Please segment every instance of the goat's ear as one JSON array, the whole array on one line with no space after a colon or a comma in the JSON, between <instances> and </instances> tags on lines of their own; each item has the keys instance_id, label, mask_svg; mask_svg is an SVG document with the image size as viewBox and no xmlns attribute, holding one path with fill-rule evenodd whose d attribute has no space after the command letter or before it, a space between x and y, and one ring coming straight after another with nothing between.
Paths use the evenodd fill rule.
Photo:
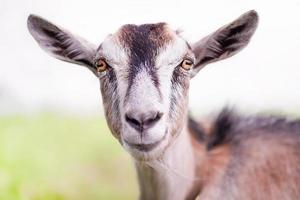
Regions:
<instances>
[{"instance_id":1,"label":"goat's ear","mask_svg":"<svg viewBox=\"0 0 300 200\"><path fill-rule=\"evenodd\" d=\"M192 77L202 68L206 65L210 63L230 57L238 52L244 48L249 42L251 37L255 31L258 23L258 15L256 11L252 10L244 14L234 21L218 30L192 45L192 48L195 55L196 59L195 65L192 73Z\"/></svg>"},{"instance_id":2,"label":"goat's ear","mask_svg":"<svg viewBox=\"0 0 300 200\"><path fill-rule=\"evenodd\" d=\"M41 48L51 55L61 60L86 66L90 69L95 73L96 73L95 69L93 65L93 58L95 54L96 50L95 46L91 44L77 36L75 36L66 30L63 29L40 17L33 15L29 15L27 23L28 29L31 34L38 43Z\"/></svg>"}]
</instances>

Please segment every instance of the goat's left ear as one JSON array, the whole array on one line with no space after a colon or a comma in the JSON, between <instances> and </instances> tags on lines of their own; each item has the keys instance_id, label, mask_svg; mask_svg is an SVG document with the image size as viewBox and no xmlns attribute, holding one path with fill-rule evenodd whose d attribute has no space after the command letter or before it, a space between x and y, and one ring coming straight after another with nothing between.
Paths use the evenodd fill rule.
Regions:
<instances>
[{"instance_id":1,"label":"goat's left ear","mask_svg":"<svg viewBox=\"0 0 300 200\"><path fill-rule=\"evenodd\" d=\"M252 10L244 14L234 21L227 25L219 29L213 33L204 38L198 42L192 45L192 49L195 55L196 59L195 65L192 72L192 77L201 69L206 65L210 63L230 57L238 52L244 48L249 42L251 37L254 33L256 29L258 22L258 15L256 11Z\"/></svg>"},{"instance_id":2,"label":"goat's left ear","mask_svg":"<svg viewBox=\"0 0 300 200\"><path fill-rule=\"evenodd\" d=\"M93 64L93 60L96 51L96 47L92 44L79 37L74 35L68 31L60 27L55 25L48 21L38 16L34 15L29 15L27 23L28 29L31 34L37 42L41 48L54 57L61 60L81 65L88 67L90 70L96 74L96 71Z\"/></svg>"}]
</instances>

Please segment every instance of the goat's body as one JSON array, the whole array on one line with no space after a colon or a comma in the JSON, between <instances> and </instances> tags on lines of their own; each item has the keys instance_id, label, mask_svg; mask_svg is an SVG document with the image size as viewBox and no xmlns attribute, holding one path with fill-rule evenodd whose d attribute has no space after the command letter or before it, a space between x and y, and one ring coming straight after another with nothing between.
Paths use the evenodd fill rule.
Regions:
<instances>
[{"instance_id":1,"label":"goat's body","mask_svg":"<svg viewBox=\"0 0 300 200\"><path fill-rule=\"evenodd\" d=\"M164 23L137 25L124 25L114 34L109 35L98 48L65 30L37 16L29 15L28 22L29 31L43 49L51 55L61 60L86 66L99 78L105 113L107 121L112 133L135 159L140 184L141 200L173 200L194 199L199 195L201 200L256 200L262 199L283 200L300 199L300 121L289 122L284 119L258 117L246 118L238 117L226 109L205 129L199 124L192 120L187 123L188 92L190 81L202 68L208 64L233 56L247 45L256 29L258 22L258 14L254 11L249 11L232 22L193 44L189 44L179 34Z\"/></svg>"},{"instance_id":2,"label":"goat's body","mask_svg":"<svg viewBox=\"0 0 300 200\"><path fill-rule=\"evenodd\" d=\"M300 121L288 121L282 118L265 118L261 117L241 118L225 110L219 116L215 122L211 125L210 130L206 132L199 128L195 128L195 124L190 123L190 127L193 134L192 138L196 141L195 133L198 139L195 149L202 157L198 164L197 173L201 179L200 194L200 199L209 200L217 200L221 199L226 200L241 199L245 200L270 199L282 200L289 199L300 199Z\"/></svg>"}]
</instances>

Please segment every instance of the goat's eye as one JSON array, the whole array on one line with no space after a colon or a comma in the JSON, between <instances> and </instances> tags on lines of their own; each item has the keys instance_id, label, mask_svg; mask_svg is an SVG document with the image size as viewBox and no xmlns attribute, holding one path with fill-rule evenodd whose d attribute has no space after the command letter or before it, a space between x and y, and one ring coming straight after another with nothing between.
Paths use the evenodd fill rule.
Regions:
<instances>
[{"instance_id":1,"label":"goat's eye","mask_svg":"<svg viewBox=\"0 0 300 200\"><path fill-rule=\"evenodd\" d=\"M103 59L99 59L101 60L98 60L96 64L96 68L97 72L103 72L107 70L108 69L108 65Z\"/></svg>"},{"instance_id":2,"label":"goat's eye","mask_svg":"<svg viewBox=\"0 0 300 200\"><path fill-rule=\"evenodd\" d=\"M180 66L185 70L190 70L192 68L193 64L193 62L191 60L185 59L181 62Z\"/></svg>"}]
</instances>

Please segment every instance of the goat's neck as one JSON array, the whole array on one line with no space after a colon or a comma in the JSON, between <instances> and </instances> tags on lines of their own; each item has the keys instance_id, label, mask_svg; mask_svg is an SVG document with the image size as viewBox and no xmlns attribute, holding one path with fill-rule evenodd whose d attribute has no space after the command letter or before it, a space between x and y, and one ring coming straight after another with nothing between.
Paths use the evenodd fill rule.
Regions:
<instances>
[{"instance_id":1,"label":"goat's neck","mask_svg":"<svg viewBox=\"0 0 300 200\"><path fill-rule=\"evenodd\" d=\"M186 127L183 130L172 144L166 151L162 157L158 160L153 161L149 162L144 162L136 161L136 166L139 180L141 200L176 200L189 199L191 195L193 195L195 187L199 181L195 174L196 174L195 152L194 151L190 136Z\"/></svg>"}]
</instances>

